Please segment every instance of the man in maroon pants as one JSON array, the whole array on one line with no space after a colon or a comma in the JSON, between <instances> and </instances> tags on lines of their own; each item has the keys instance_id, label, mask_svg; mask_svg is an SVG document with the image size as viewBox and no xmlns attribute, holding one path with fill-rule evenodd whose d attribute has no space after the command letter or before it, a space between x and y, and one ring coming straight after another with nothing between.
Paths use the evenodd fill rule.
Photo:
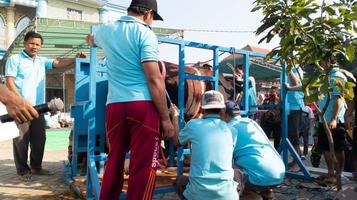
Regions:
<instances>
[{"instance_id":1,"label":"man in maroon pants","mask_svg":"<svg viewBox=\"0 0 357 200\"><path fill-rule=\"evenodd\" d=\"M158 64L158 41L150 26L154 20L163 20L157 12L157 0L132 0L128 10L128 15L122 17L117 21L113 23L100 25L94 29L93 34L87 35L87 41L90 46L98 46L104 49L108 65L108 96L107 101L106 124L109 152L100 193L100 200L118 199L123 186L123 172L125 156L130 149L130 159L128 188L127 195L127 200L145 200L152 199L161 140L161 131L165 140L173 136L173 127L169 117L165 95L165 88L164 81L160 74Z\"/></svg>"}]
</instances>

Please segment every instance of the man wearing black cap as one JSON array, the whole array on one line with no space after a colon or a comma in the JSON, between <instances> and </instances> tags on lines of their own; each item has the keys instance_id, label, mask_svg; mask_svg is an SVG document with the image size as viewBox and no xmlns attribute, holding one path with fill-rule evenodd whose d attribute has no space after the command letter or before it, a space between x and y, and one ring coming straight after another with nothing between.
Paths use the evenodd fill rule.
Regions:
<instances>
[{"instance_id":1,"label":"man wearing black cap","mask_svg":"<svg viewBox=\"0 0 357 200\"><path fill-rule=\"evenodd\" d=\"M87 41L90 46L98 46L104 49L108 65L108 90L106 120L107 139L109 148L108 158L105 169L100 195L101 200L118 199L123 186L124 162L126 153L130 150L130 164L129 171L130 177L128 183L127 200L152 199L161 140L161 131L165 140L173 136L173 127L168 113L165 95L165 85L158 68L158 41L150 26L154 20L163 20L158 13L156 0L133 0L127 10L129 14L112 23L106 24L95 27L92 34L87 36Z\"/></svg>"}]
</instances>

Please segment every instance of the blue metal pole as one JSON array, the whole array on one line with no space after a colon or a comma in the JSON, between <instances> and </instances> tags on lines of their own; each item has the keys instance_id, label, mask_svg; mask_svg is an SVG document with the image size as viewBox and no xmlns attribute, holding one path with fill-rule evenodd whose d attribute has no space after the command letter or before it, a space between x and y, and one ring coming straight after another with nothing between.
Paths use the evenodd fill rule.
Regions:
<instances>
[{"instance_id":1,"label":"blue metal pole","mask_svg":"<svg viewBox=\"0 0 357 200\"><path fill-rule=\"evenodd\" d=\"M285 85L287 81L286 72L286 63L283 63L282 68L281 85L282 109L283 107L282 114L282 140L278 150L279 154L282 150L283 155L283 159L286 169L288 169L288 152L290 151L292 157L298 165L300 169L303 173L303 175L297 174L293 172L286 172L286 175L295 178L303 178L306 180L312 180L310 173L306 168L302 161L300 157L295 150L295 149L288 139L288 116L289 104L287 100L287 91Z\"/></svg>"},{"instance_id":2,"label":"blue metal pole","mask_svg":"<svg viewBox=\"0 0 357 200\"><path fill-rule=\"evenodd\" d=\"M219 55L218 56L219 50L219 48L218 47L213 50L213 76L214 86L214 90L218 91L219 89L218 79L219 75L219 63L218 59Z\"/></svg>"},{"instance_id":3,"label":"blue metal pole","mask_svg":"<svg viewBox=\"0 0 357 200\"><path fill-rule=\"evenodd\" d=\"M288 108L289 110L287 99L287 93L285 85L287 83L286 72L286 63L283 63L282 65L281 80L281 84L280 88L281 92L282 115L282 119L281 123L282 129L282 139L281 143L279 147L280 153L282 150L283 156L283 160L285 164L286 169L288 169L288 147L286 141L288 137Z\"/></svg>"},{"instance_id":4,"label":"blue metal pole","mask_svg":"<svg viewBox=\"0 0 357 200\"><path fill-rule=\"evenodd\" d=\"M88 117L89 121L88 137L87 156L88 156L87 163L87 199L93 198L93 194L95 199L99 199L100 186L96 167L94 151L95 151L96 140L95 133L95 120L96 98L96 69L97 63L96 52L96 48L91 47L90 52L90 56L89 89L89 104L86 109L86 113ZM91 27L91 32L93 32L93 27Z\"/></svg>"},{"instance_id":5,"label":"blue metal pole","mask_svg":"<svg viewBox=\"0 0 357 200\"><path fill-rule=\"evenodd\" d=\"M185 45L183 44L179 44L179 70L178 97L179 118L179 123L180 129L184 128L185 123L184 120L184 108L185 80L184 76L185 74ZM183 173L183 159L179 159L183 156L183 148L185 147L179 147L178 150L178 162L177 175L182 175Z\"/></svg>"},{"instance_id":6,"label":"blue metal pole","mask_svg":"<svg viewBox=\"0 0 357 200\"><path fill-rule=\"evenodd\" d=\"M249 77L249 66L250 64L249 55L248 53L244 53L243 56L243 94L244 100L243 98L244 104L244 110L242 113L242 115L248 115L249 113Z\"/></svg>"}]
</instances>

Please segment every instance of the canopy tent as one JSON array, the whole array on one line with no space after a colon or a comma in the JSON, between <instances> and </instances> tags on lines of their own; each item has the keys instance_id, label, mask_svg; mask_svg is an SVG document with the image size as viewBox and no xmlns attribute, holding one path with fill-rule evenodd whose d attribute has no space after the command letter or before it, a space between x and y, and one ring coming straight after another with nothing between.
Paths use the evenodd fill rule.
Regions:
<instances>
[{"instance_id":1,"label":"canopy tent","mask_svg":"<svg viewBox=\"0 0 357 200\"><path fill-rule=\"evenodd\" d=\"M250 76L252 76L257 80L269 80L277 78L281 77L280 76L281 70L281 66L275 63L275 61L271 60L265 61L261 58L251 56L250 59ZM231 54L220 62L219 67L220 73L231 74L233 73L232 68L233 66L238 67L243 65L243 55L239 54ZM269 50L256 47L249 45L248 45L241 49L244 50L262 53L267 54L269 53Z\"/></svg>"}]
</instances>

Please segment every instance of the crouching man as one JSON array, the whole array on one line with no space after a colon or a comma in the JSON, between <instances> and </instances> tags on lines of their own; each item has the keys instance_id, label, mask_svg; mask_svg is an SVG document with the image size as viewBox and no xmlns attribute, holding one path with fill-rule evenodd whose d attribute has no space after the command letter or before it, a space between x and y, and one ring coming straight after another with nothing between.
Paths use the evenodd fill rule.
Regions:
<instances>
[{"instance_id":1,"label":"crouching man","mask_svg":"<svg viewBox=\"0 0 357 200\"><path fill-rule=\"evenodd\" d=\"M225 114L225 105L223 95L216 91L211 90L204 93L201 99L201 105L204 115L202 119L191 119L186 125L178 134L178 130L177 117L178 117L177 108L173 105L171 109L175 131L174 141L176 145L186 145L189 141L191 144L191 163L189 177L178 177L177 182L177 192L181 199L196 200L205 200L209 199L220 200L238 200L239 196L237 192L238 183L233 180L234 175L234 171L232 167L232 158L234 147L236 143L236 131L220 118Z\"/></svg>"},{"instance_id":2,"label":"crouching man","mask_svg":"<svg viewBox=\"0 0 357 200\"><path fill-rule=\"evenodd\" d=\"M270 142L263 130L255 121L248 118L242 118L239 114L239 107L235 102L229 101L226 104L226 112L223 119L236 129L237 137L237 142L234 149L233 158L235 170L235 175L234 179L239 182L240 188L241 199L251 200L260 199L276 199L272 189L283 181L285 174L285 166L280 156Z\"/></svg>"}]
</instances>

